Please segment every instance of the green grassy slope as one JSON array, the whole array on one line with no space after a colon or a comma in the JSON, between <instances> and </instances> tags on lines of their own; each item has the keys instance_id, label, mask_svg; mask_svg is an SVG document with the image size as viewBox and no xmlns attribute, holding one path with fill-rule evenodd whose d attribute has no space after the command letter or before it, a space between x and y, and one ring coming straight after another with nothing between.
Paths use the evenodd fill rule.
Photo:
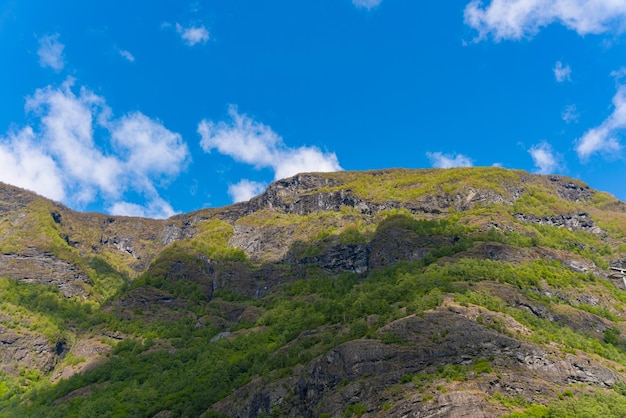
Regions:
<instances>
[{"instance_id":1,"label":"green grassy slope","mask_svg":"<svg viewBox=\"0 0 626 418\"><path fill-rule=\"evenodd\" d=\"M626 266L626 213L623 203L574 180L495 168L443 170L395 170L315 174L311 184L276 184L279 194L273 205L245 204L158 221L79 214L27 193L15 204L15 188L0 201L0 254L9 255L47 254L71 264L86 275L85 294L69 297L55 286L5 278L0 281L0 326L28 342L40 335L58 355L46 366L1 350L5 365L0 372L0 416L153 416L160 412L169 416L288 416L301 415L305 400L311 416L400 416L408 410L432 410L467 399L486 416L618 416L626 404L626 291L609 266ZM320 209L339 192L346 203L332 210ZM343 368L332 366L333 353L342 353Z\"/></svg>"}]
</instances>

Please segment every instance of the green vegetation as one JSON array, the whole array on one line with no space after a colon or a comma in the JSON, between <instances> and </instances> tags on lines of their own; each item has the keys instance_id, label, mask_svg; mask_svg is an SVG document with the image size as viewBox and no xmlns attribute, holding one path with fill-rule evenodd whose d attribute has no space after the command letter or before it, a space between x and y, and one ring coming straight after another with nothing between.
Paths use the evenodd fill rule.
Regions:
<instances>
[{"instance_id":1,"label":"green vegetation","mask_svg":"<svg viewBox=\"0 0 626 418\"><path fill-rule=\"evenodd\" d=\"M184 319L153 335L168 339L178 353L170 354L166 349L152 352L153 341L126 340L118 344L111 359L97 370L79 375L50 388L41 382L29 395L32 405L26 409L18 404L11 403L11 410L26 416L35 416L44 412L50 416L86 416L96 411L113 416L117 413L148 416L161 410L173 410L184 416L201 413L211 404L256 376L281 377L297 364L304 364L341 342L373 335L374 329L360 318L373 314L380 315L379 325L400 316L398 302L417 312L423 312L442 303L442 292L459 294L461 303L477 304L492 310L507 312L537 330L536 342L558 341L572 347L591 351L626 364L623 353L607 349L615 342L595 343L573 332L518 312L493 296L465 291L460 282L477 278L487 279L489 275L483 270L492 263L464 260L479 267L472 271L465 265L462 276L457 269L445 271L433 264L422 274L423 263L404 263L373 273L363 282L355 274L298 281L284 290L288 298L276 296L262 305L267 312L257 322L260 330L231 339L208 343L218 330L210 329L196 330L192 321ZM486 360L477 359L471 366L448 365L437 369L433 375L415 375L409 380L425 382L436 378L455 381L467 379L469 373L489 373L493 370ZM82 387L92 387L91 396L52 407L52 402ZM534 283L531 266L514 269L511 265L511 281L518 284L520 280ZM343 334L333 329L307 337L302 336L302 332L341 322L349 327L349 333ZM61 322L80 316L83 311L70 303L68 307L56 314ZM46 297L42 294L42 299L33 304L33 309L45 310ZM557 266L539 263L549 274ZM11 284L23 292L31 286ZM361 410L346 409L347 413L358 414ZM137 332L148 333L148 329L133 329ZM24 295L23 300L34 300ZM566 284L556 280L555 285Z\"/></svg>"},{"instance_id":2,"label":"green vegetation","mask_svg":"<svg viewBox=\"0 0 626 418\"><path fill-rule=\"evenodd\" d=\"M577 417L584 418L607 417L622 417L626 408L626 396L615 392L603 391L598 390L592 393L588 393L576 395L563 396L545 406L544 405L523 403L519 406L525 407L524 411L520 412L515 412L505 416L508 418L520 418ZM507 405L507 400L502 403ZM504 399L503 396L498 399Z\"/></svg>"},{"instance_id":3,"label":"green vegetation","mask_svg":"<svg viewBox=\"0 0 626 418\"><path fill-rule=\"evenodd\" d=\"M613 197L591 191L589 201L559 198L556 181L522 172L493 168L407 171L403 170L320 174L334 183L315 192L349 191L369 203L408 202L407 206L371 213L352 207L299 215L268 207L237 219L236 224L269 241L290 238L285 254L248 254L230 244L236 227L216 212L167 221L172 228L185 224L192 232L166 246L163 225L151 220L113 220L100 215L54 214L58 207L42 199L0 218L0 252L20 255L32 249L70 263L89 278L85 297L67 297L53 286L0 279L0 327L22 336L44 336L51 345L69 349L52 372L31 364L0 373L0 416L99 417L151 416L165 410L177 417L197 416L250 383L258 385L285 384L284 405L270 405L263 416L285 416L298 395L293 383L307 366L344 344L357 339L374 341L373 346L403 354L416 349L415 340L426 341L428 353L449 342L449 324L434 324L424 336L417 329L413 340L394 327L405 317L424 323L444 313L472 322L489 335L513 338L526 345L545 349L553 356L581 355L581 359L598 362L622 377L626 371L626 347L623 327L626 293L606 279L568 267L572 261L603 269L626 255L626 217ZM614 390L572 387L541 395L545 404L534 403L522 396L510 397L495 391L487 399L509 409L512 417L619 416L626 408L626 398L618 382ZM509 360L481 354L444 364L432 362L417 373L396 376L398 395L376 400L384 411L417 390L423 402L466 383L502 377ZM349 272L330 273L314 263L330 251L347 247L386 250L393 262L360 274ZM588 213L607 234L526 222L515 214L543 217ZM68 378L52 382L62 369L86 365L90 357L72 351L77 341L97 339L111 351L98 357L100 363ZM140 249L155 256L143 260L107 244L109 238L81 227L81 222L105 226L112 236L124 229ZM246 276L261 289L270 274L276 274L281 284L256 299L238 287L237 279ZM362 384L365 394L374 376L361 372L357 378L347 375L327 383L329 390L342 391ZM342 417L359 417L381 408L364 401L342 405ZM485 260L485 248L495 248L496 254ZM137 232L143 228L156 228L143 235ZM435 209L437 199L446 202Z\"/></svg>"},{"instance_id":4,"label":"green vegetation","mask_svg":"<svg viewBox=\"0 0 626 418\"><path fill-rule=\"evenodd\" d=\"M364 172L344 172L329 174L322 174L323 176L340 180L342 185L320 189L320 191L336 191L346 189L350 189L358 196L370 201L381 202L392 200L401 201L408 201L415 200L423 196L435 194L456 194L469 185L476 189L492 190L496 193L509 197L510 193L508 187L514 185L519 182L521 177L528 174L522 172L495 168L459 168L452 170L387 170Z\"/></svg>"},{"instance_id":5,"label":"green vegetation","mask_svg":"<svg viewBox=\"0 0 626 418\"><path fill-rule=\"evenodd\" d=\"M23 284L16 281L0 277L0 310L7 313L12 319L11 323L5 319L2 323L5 327L18 329L25 328L29 330L46 336L52 344L67 338L66 333L87 330L103 321L105 316L99 308L97 303L89 301L80 301L76 299L69 299L64 296L55 288L50 286L34 284Z\"/></svg>"},{"instance_id":6,"label":"green vegetation","mask_svg":"<svg viewBox=\"0 0 626 418\"><path fill-rule=\"evenodd\" d=\"M444 366L439 366L430 373L426 372L414 374L406 375L402 377L401 383L412 383L419 391L423 390L425 386L430 384L438 380L444 380L447 382L460 382L465 381L474 375L484 374L494 372L488 360L483 358L474 359L472 365L448 364Z\"/></svg>"}]
</instances>

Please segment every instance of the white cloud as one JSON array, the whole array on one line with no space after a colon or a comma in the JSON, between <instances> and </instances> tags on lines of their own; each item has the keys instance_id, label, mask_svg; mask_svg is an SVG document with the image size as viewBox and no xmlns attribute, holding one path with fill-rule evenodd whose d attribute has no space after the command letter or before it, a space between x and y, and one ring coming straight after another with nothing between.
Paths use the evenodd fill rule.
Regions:
<instances>
[{"instance_id":1,"label":"white cloud","mask_svg":"<svg viewBox=\"0 0 626 418\"><path fill-rule=\"evenodd\" d=\"M134 176L148 176L153 179L160 176L171 177L177 175L183 167L185 167L189 157L189 151L181 136L168 130L160 122L153 120L138 112L133 112L108 125L111 132L111 139L119 154L126 162L127 170L132 172Z\"/></svg>"},{"instance_id":2,"label":"white cloud","mask_svg":"<svg viewBox=\"0 0 626 418\"><path fill-rule=\"evenodd\" d=\"M562 165L561 162L562 158L554 152L551 145L545 141L539 144L533 145L529 151L536 169L535 171L541 174L549 174L561 170Z\"/></svg>"},{"instance_id":3,"label":"white cloud","mask_svg":"<svg viewBox=\"0 0 626 418\"><path fill-rule=\"evenodd\" d=\"M49 67L58 72L64 68L65 64L63 56L64 45L58 40L60 35L57 33L55 34L42 36L39 40L39 48L37 52L39 58L39 62L42 67Z\"/></svg>"},{"instance_id":4,"label":"white cloud","mask_svg":"<svg viewBox=\"0 0 626 418\"><path fill-rule=\"evenodd\" d=\"M263 192L266 188L266 184L245 179L244 179L239 182L228 187L228 193L234 203L250 200L253 197Z\"/></svg>"},{"instance_id":5,"label":"white cloud","mask_svg":"<svg viewBox=\"0 0 626 418\"><path fill-rule=\"evenodd\" d=\"M486 6L482 0L472 0L466 7L464 13L465 23L478 31L478 40L484 39L490 34L496 42L505 39L520 39L533 36L539 32L541 28L557 22L572 30L576 31L579 35L610 33L622 33L626 28L626 2L619 0L493 0Z\"/></svg>"},{"instance_id":6,"label":"white cloud","mask_svg":"<svg viewBox=\"0 0 626 418\"><path fill-rule=\"evenodd\" d=\"M118 51L121 56L130 62L134 62L135 60L135 58L133 54L126 50L120 50Z\"/></svg>"},{"instance_id":7,"label":"white cloud","mask_svg":"<svg viewBox=\"0 0 626 418\"><path fill-rule=\"evenodd\" d=\"M470 167L473 165L473 161L468 157L464 155L460 154L444 154L440 152L427 152L426 155L430 162L433 167L438 168L468 167Z\"/></svg>"},{"instance_id":8,"label":"white cloud","mask_svg":"<svg viewBox=\"0 0 626 418\"><path fill-rule=\"evenodd\" d=\"M35 141L35 134L29 126L16 134L10 134L4 138L0 138L0 180L7 183L33 191L39 194L45 195L54 200L61 201L66 197L61 170L57 164Z\"/></svg>"},{"instance_id":9,"label":"white cloud","mask_svg":"<svg viewBox=\"0 0 626 418\"><path fill-rule=\"evenodd\" d=\"M561 61L557 61L553 70L555 77L556 81L558 82L571 81L571 69L569 65L563 65Z\"/></svg>"},{"instance_id":10,"label":"white cloud","mask_svg":"<svg viewBox=\"0 0 626 418\"><path fill-rule=\"evenodd\" d=\"M120 193L118 178L123 171L122 163L113 157L104 155L95 145L93 136L94 118L104 110L104 100L84 88L78 97L71 90L73 81L69 80L58 89L49 86L43 89L38 89L32 97L27 98L26 108L41 118L41 144L46 147L47 152L63 169L67 186L76 189L71 193L74 204L83 204L93 200L96 193L100 190L111 196L116 196Z\"/></svg>"},{"instance_id":11,"label":"white cloud","mask_svg":"<svg viewBox=\"0 0 626 418\"><path fill-rule=\"evenodd\" d=\"M201 136L201 146L205 152L210 152L216 148L219 153L227 155L240 162L252 165L257 169L266 168L273 168L276 179L292 176L301 172L326 172L342 170L335 153L325 153L316 147L307 147L291 148L286 145L281 137L273 131L270 127L258 122L244 114L239 114L236 106L229 106L230 122L221 121L217 123L205 120L201 121L198 127L198 132Z\"/></svg>"},{"instance_id":12,"label":"white cloud","mask_svg":"<svg viewBox=\"0 0 626 418\"><path fill-rule=\"evenodd\" d=\"M193 46L199 43L206 43L209 39L209 31L203 25L197 26L184 27L177 23L176 24L176 30L181 37L189 46Z\"/></svg>"},{"instance_id":13,"label":"white cloud","mask_svg":"<svg viewBox=\"0 0 626 418\"><path fill-rule=\"evenodd\" d=\"M587 131L581 138L576 141L576 151L580 160L585 161L594 154L599 153L609 157L616 157L620 152L622 148L618 137L620 132L626 128L626 86L620 86L613 100L614 109L612 114L600 125Z\"/></svg>"},{"instance_id":14,"label":"white cloud","mask_svg":"<svg viewBox=\"0 0 626 418\"><path fill-rule=\"evenodd\" d=\"M253 165L259 168L272 166L276 159L276 151L282 144L282 138L269 127L250 118L246 115L239 114L236 106L230 106L228 113L232 120L228 123L223 121L217 123L204 120L199 123L198 131L202 137L201 145L205 152L209 152L215 148L221 153L231 156L237 161Z\"/></svg>"},{"instance_id":15,"label":"white cloud","mask_svg":"<svg viewBox=\"0 0 626 418\"><path fill-rule=\"evenodd\" d=\"M561 115L563 121L567 123L577 123L580 116L577 110L577 109L576 105L567 105L563 111Z\"/></svg>"},{"instance_id":16,"label":"white cloud","mask_svg":"<svg viewBox=\"0 0 626 418\"><path fill-rule=\"evenodd\" d=\"M72 90L73 83L71 79L58 88L50 86L36 91L26 102L26 109L39 119L38 129L28 126L19 133L0 138L0 180L33 190L47 197L62 201L70 206L80 209L91 203L104 200L121 201L129 191L146 203L142 213L150 216L169 216L174 213L170 206L160 198L156 187L161 183L175 177L185 167L189 157L188 150L180 135L167 130L162 124L138 112L128 114L116 120L103 99L83 87L77 96ZM111 209L117 212L137 213L140 204L135 203L135 212L131 212L129 204L123 202L113 205Z\"/></svg>"},{"instance_id":17,"label":"white cloud","mask_svg":"<svg viewBox=\"0 0 626 418\"><path fill-rule=\"evenodd\" d=\"M275 178L277 179L289 177L301 172L332 172L341 170L337 157L334 153L323 153L318 147L302 147L294 149L277 150L274 155L276 159L273 163L273 167L275 171Z\"/></svg>"},{"instance_id":18,"label":"white cloud","mask_svg":"<svg viewBox=\"0 0 626 418\"><path fill-rule=\"evenodd\" d=\"M142 217L162 219L163 218L168 218L176 214L171 205L162 199L157 197L149 202L144 206L128 202L117 202L110 207L109 208L109 213L118 216L125 216Z\"/></svg>"},{"instance_id":19,"label":"white cloud","mask_svg":"<svg viewBox=\"0 0 626 418\"><path fill-rule=\"evenodd\" d=\"M382 1L383 0L352 0L353 5L359 8L364 8L368 9L368 10L378 6Z\"/></svg>"}]
</instances>

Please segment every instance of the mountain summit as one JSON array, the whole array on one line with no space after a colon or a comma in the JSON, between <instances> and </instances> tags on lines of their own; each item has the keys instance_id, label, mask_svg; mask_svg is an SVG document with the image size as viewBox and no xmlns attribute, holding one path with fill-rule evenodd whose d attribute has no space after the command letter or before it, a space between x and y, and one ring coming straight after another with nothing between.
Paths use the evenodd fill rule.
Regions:
<instances>
[{"instance_id":1,"label":"mountain summit","mask_svg":"<svg viewBox=\"0 0 626 418\"><path fill-rule=\"evenodd\" d=\"M157 220L78 212L18 188L0 183L0 415L5 416L134 416L157 417L202 416L404 417L587 416L620 416L626 408L626 293L623 278L626 267L626 204L577 180L496 168L460 168L300 174L271 184L265 192L247 202Z\"/></svg>"}]
</instances>

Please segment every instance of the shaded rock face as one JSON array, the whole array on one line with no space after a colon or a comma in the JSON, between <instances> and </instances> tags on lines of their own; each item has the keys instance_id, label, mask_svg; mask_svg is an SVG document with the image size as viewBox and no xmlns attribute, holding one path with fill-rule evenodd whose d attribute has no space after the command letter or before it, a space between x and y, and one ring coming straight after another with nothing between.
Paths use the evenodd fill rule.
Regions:
<instances>
[{"instance_id":1,"label":"shaded rock face","mask_svg":"<svg viewBox=\"0 0 626 418\"><path fill-rule=\"evenodd\" d=\"M551 226L564 227L572 231L576 231L580 230L597 234L600 234L604 232L601 228L597 227L589 214L582 212L581 213L569 214L563 214L547 217L537 217L533 215L528 215L519 213L514 215L515 218L523 222L534 223Z\"/></svg>"},{"instance_id":2,"label":"shaded rock face","mask_svg":"<svg viewBox=\"0 0 626 418\"><path fill-rule=\"evenodd\" d=\"M404 375L419 373L433 373L437 366L449 364L466 365L478 358L493 358L493 365L515 370L515 374L498 376L491 374L486 376L478 389L488 393L501 392L513 396L520 395L531 402L541 395L554 394L556 384L582 382L604 387L612 387L617 377L611 370L588 358L568 354L563 358L536 346L516 340L467 318L461 307L451 310L439 310L426 313L425 318L407 317L387 325L379 330L380 334L390 333L403 344L399 345L364 339L351 341L331 350L307 365L295 375L268 385L261 381L254 381L216 404L212 409L236 417L257 417L262 414L270 414L273 407L278 407L284 416L315 417L322 413L340 417L348 404L364 404L370 412L380 411L379 406L386 401L394 405L385 415L395 417L416 416L457 416L455 411L473 411L468 416L496 417L502 414L502 410L489 404L483 397L473 397L470 392L443 394L430 402L421 397L411 399L395 398L393 394L385 393L385 389L400 382Z\"/></svg>"},{"instance_id":3,"label":"shaded rock face","mask_svg":"<svg viewBox=\"0 0 626 418\"><path fill-rule=\"evenodd\" d=\"M212 260L204 256L198 256L191 260L157 260L150 269L157 268L168 273L164 276L171 281L189 280L198 283L209 299L216 290L226 288L250 297L259 297L272 291L283 283L306 277L307 269L312 266L332 274L347 272L361 274L405 260L411 261L420 259L434 249L454 245L454 238L437 236L421 236L412 231L400 228L387 228L367 243L341 244L335 239L325 242L319 243L319 253L309 256L300 256L300 247L282 238L288 232L279 227L255 228L243 225L236 225L231 244L243 249L248 253L271 252L282 255L280 259L264 260L256 266L251 264L219 260ZM161 267L159 263L168 263Z\"/></svg>"},{"instance_id":4,"label":"shaded rock face","mask_svg":"<svg viewBox=\"0 0 626 418\"><path fill-rule=\"evenodd\" d=\"M187 303L161 290L148 286L144 286L139 288L132 290L106 307L106 310L114 312L118 318L127 319L139 316L147 323L158 320L165 320L176 321L182 317L187 307Z\"/></svg>"},{"instance_id":5,"label":"shaded rock face","mask_svg":"<svg viewBox=\"0 0 626 418\"><path fill-rule=\"evenodd\" d=\"M236 261L220 260L212 260L202 255L191 259L167 261L163 268L166 272L163 276L166 280L173 282L184 280L196 283L209 300L218 289L227 289L248 297L259 298L273 291L286 282L294 280L287 265L270 263L257 266Z\"/></svg>"},{"instance_id":6,"label":"shaded rock face","mask_svg":"<svg viewBox=\"0 0 626 418\"><path fill-rule=\"evenodd\" d=\"M365 273L368 269L369 253L369 249L366 245L360 244L352 245L340 245L332 247L320 255L305 258L298 261L302 265L306 265L313 264L328 272L333 273L350 272L360 274Z\"/></svg>"},{"instance_id":7,"label":"shaded rock face","mask_svg":"<svg viewBox=\"0 0 626 418\"><path fill-rule=\"evenodd\" d=\"M87 275L82 272L74 265L50 255L44 254L28 256L9 254L0 254L0 277L6 277L27 283L33 283L48 284L56 286L66 297L85 295L84 285L90 284Z\"/></svg>"},{"instance_id":8,"label":"shaded rock face","mask_svg":"<svg viewBox=\"0 0 626 418\"><path fill-rule=\"evenodd\" d=\"M401 228L390 228L377 235L367 244L338 245L327 247L322 254L297 260L299 267L310 265L315 265L330 273L350 272L360 274L379 268L395 264L400 261L411 261L420 260L431 251L437 248L454 245L454 239L440 236L421 236Z\"/></svg>"},{"instance_id":9,"label":"shaded rock face","mask_svg":"<svg viewBox=\"0 0 626 418\"><path fill-rule=\"evenodd\" d=\"M25 368L33 370L38 370L45 373L53 369L58 361L59 357L65 353L65 347L63 343L56 344L52 344L43 336L24 331L18 332L0 325L0 370L10 374L17 374L21 368Z\"/></svg>"},{"instance_id":10,"label":"shaded rock face","mask_svg":"<svg viewBox=\"0 0 626 418\"><path fill-rule=\"evenodd\" d=\"M369 258L367 262L369 270L380 268L397 263L399 261L409 261L420 260L427 254L434 249L454 245L454 239L452 238L437 236L421 236L402 228L389 228L378 234L367 244Z\"/></svg>"}]
</instances>

